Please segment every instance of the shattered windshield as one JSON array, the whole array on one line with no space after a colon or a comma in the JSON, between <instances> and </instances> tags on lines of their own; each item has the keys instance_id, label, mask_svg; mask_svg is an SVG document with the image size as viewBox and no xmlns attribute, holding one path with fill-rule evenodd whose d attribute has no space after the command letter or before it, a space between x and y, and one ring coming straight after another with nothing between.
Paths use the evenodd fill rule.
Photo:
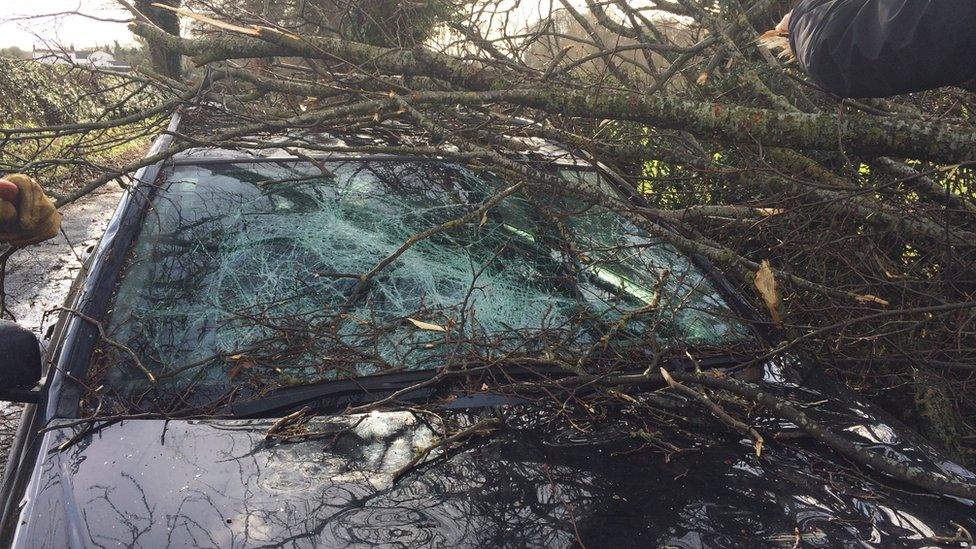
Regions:
<instances>
[{"instance_id":1,"label":"shattered windshield","mask_svg":"<svg viewBox=\"0 0 976 549\"><path fill-rule=\"evenodd\" d=\"M723 348L752 341L713 287L691 262L668 245L647 237L617 214L575 201L514 193L472 220L416 240L413 236L478 209L508 183L448 162L395 160L330 161L323 163L250 163L174 167L156 192L118 288L107 329L109 338L128 347L102 345L89 374L105 392L129 401L147 398L202 405L278 387L406 369L423 369L513 357L593 354L641 357L665 345ZM364 277L407 242L409 247L372 276ZM598 182L594 172L565 172L563 176ZM144 370L152 371L159 383L150 385Z\"/></svg>"}]
</instances>

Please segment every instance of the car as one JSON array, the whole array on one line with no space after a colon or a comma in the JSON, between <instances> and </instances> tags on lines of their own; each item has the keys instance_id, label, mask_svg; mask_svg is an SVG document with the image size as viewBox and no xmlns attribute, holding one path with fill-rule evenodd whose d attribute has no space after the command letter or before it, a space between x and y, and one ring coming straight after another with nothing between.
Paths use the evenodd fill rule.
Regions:
<instances>
[{"instance_id":1,"label":"car","mask_svg":"<svg viewBox=\"0 0 976 549\"><path fill-rule=\"evenodd\" d=\"M332 136L326 147L297 150L290 138L251 153L210 148L190 149L139 171L77 281L47 344L45 371L34 335L9 323L0 327L2 399L27 402L2 483L3 543L16 547L744 547L933 546L969 543L976 526L974 501L926 493L855 465L788 424L759 412L750 419L760 431L780 433L762 447L709 421L696 402L647 385L591 390L596 399L574 407L557 384L574 368L555 359L568 349L610 368L654 363L661 342L684 350L661 360L672 369L695 367L725 375L748 375L779 396L801 402L807 415L877 452L947 478L974 483L976 476L935 451L907 427L865 402L809 358L787 353L760 361L773 342L769 327L717 268L644 233L619 212L572 197L512 193L503 175L467 168L445 144L441 158L370 152L367 135ZM546 142L520 161L576 188L598 188L639 203L641 198L604 166ZM178 114L148 153L167 149L181 122ZM542 397L508 389L520 384Z\"/></svg>"}]
</instances>

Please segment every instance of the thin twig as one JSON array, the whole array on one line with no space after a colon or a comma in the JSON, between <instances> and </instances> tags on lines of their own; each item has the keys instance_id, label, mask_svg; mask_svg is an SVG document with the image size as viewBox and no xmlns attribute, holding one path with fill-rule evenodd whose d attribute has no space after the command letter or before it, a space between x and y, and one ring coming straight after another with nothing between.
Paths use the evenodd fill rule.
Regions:
<instances>
[{"instance_id":1,"label":"thin twig","mask_svg":"<svg viewBox=\"0 0 976 549\"><path fill-rule=\"evenodd\" d=\"M135 365L146 377L150 383L156 384L157 380L154 374L147 368L143 364L136 352L128 346L109 337L103 324L96 319L69 307L60 307L64 310L95 326L98 330L101 338L104 342L125 352L133 359Z\"/></svg>"},{"instance_id":2,"label":"thin twig","mask_svg":"<svg viewBox=\"0 0 976 549\"><path fill-rule=\"evenodd\" d=\"M501 422L498 418L486 418L450 436L441 439L435 443L417 452L411 460L393 474L392 481L395 483L419 464L433 451L439 448L445 448L455 443L475 435L483 435L493 430L499 426Z\"/></svg>"},{"instance_id":3,"label":"thin twig","mask_svg":"<svg viewBox=\"0 0 976 549\"><path fill-rule=\"evenodd\" d=\"M753 439L756 456L760 458L764 443L763 437L751 426L737 419L729 414L706 394L702 393L684 385L675 380L663 366L660 370L662 376L670 387L700 402L719 419L734 430Z\"/></svg>"}]
</instances>

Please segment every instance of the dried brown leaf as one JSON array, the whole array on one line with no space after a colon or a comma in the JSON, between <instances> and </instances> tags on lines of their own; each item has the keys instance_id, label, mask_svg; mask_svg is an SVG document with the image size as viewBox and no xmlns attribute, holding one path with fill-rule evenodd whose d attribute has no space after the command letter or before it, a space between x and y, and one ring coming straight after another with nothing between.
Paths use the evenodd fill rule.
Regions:
<instances>
[{"instance_id":1,"label":"dried brown leaf","mask_svg":"<svg viewBox=\"0 0 976 549\"><path fill-rule=\"evenodd\" d=\"M782 325L781 312L782 302L778 290L776 280L768 260L763 260L760 267L755 274L755 285L769 312L774 324L778 327Z\"/></svg>"},{"instance_id":2,"label":"dried brown leaf","mask_svg":"<svg viewBox=\"0 0 976 549\"><path fill-rule=\"evenodd\" d=\"M411 318L407 318L411 323L418 328L423 330L439 332L447 332L446 328L442 326L418 320Z\"/></svg>"},{"instance_id":3,"label":"dried brown leaf","mask_svg":"<svg viewBox=\"0 0 976 549\"><path fill-rule=\"evenodd\" d=\"M238 377L243 372L248 369L252 368L255 364L254 362L248 359L244 358L235 362L228 371L228 376L230 379L234 379Z\"/></svg>"}]
</instances>

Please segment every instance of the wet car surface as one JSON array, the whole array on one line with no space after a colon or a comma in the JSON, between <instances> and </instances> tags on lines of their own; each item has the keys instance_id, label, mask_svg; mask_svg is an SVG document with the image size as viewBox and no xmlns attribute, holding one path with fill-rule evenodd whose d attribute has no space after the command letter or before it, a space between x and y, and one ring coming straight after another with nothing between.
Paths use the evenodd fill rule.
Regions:
<instances>
[{"instance_id":1,"label":"wet car surface","mask_svg":"<svg viewBox=\"0 0 976 549\"><path fill-rule=\"evenodd\" d=\"M701 446L666 456L646 449L623 422L605 421L586 434L530 404L446 409L443 413L469 425L483 417L500 417L503 427L398 476L414 455L438 439L438 426L409 411L372 412L364 415L320 415L306 426L313 436L278 442L265 436L275 420L130 420L104 427L58 451L58 446L73 439L80 427L52 430L43 437L44 455L29 489L15 547L115 546L140 547L571 547L744 547L932 547L953 534L957 526L976 529L973 501L924 494L860 471L810 440L770 443L757 459L748 440L729 438L724 444ZM833 400L807 410L818 421L852 433L857 440L894 457L958 479L976 481L973 474L942 459L895 423L878 420L878 413L824 375L789 364L767 363L764 382L769 390L816 403L829 393ZM776 420L759 417L757 427L768 427Z\"/></svg>"},{"instance_id":2,"label":"wet car surface","mask_svg":"<svg viewBox=\"0 0 976 549\"><path fill-rule=\"evenodd\" d=\"M147 389L138 371L129 365L103 377L87 377L98 337L94 328L75 319L55 334L57 368L48 379L46 400L29 409L13 461L18 466L5 481L5 539L17 547L646 547L753 547L925 547L946 545L957 532L976 532L976 508L972 501L923 493L859 467L808 438L795 427L760 413L749 419L761 432L782 432L783 441L771 437L758 457L752 442L717 428L697 404L647 387L627 389L629 395L592 422L552 412L551 403L529 403L483 387L449 383L433 392L403 396L402 400L426 404L442 421L403 404L361 414L342 414L344 408L390 395L393 383L373 394L327 396L283 383L254 392L254 400L225 404L205 419L142 417L142 402L109 413L101 409ZM953 479L975 482L974 474L940 457L905 427L889 419L819 370L814 361L792 357L762 364L753 375L768 391L798 402L809 417L886 456ZM126 320L147 314L156 296L138 293L151 283L137 283L115 309L110 306L130 248L137 238L146 197L129 193L95 256L90 276L81 282L81 308L100 318L122 309ZM233 348L222 349L209 339L184 339L192 323L168 316L167 331L148 333L120 324L135 341L162 334L144 348L181 351L201 348L239 362ZM694 428L717 429L718 436L692 440L663 423L636 429L628 402L638 405L647 399L677 416L701 420ZM694 313L672 331L687 340L742 335L723 318ZM415 464L414 458L446 435L445 421L455 428L474 425L490 417L498 426ZM632 302L647 299L647 293L607 262L603 272L593 271L593 296L609 287ZM299 437L269 437L281 417L307 404L314 411ZM221 392L241 379L226 368L208 365L208 385ZM116 391L86 404L78 379L95 380ZM513 223L500 223L526 251L537 234ZM724 304L716 287L701 291L701 274L692 286L716 307ZM156 280L155 250L147 246L143 280ZM172 381L177 391L199 386L195 377ZM247 190L281 209L275 192ZM398 324L404 342L415 345L416 331ZM77 421L85 412L110 418L100 422ZM694 273L690 263L669 258L670 264ZM178 279L167 287L179 296L186 286ZM293 371L304 372L310 367L298 357ZM197 220L178 212L177 218L199 228ZM434 339L419 339L419 348L429 349ZM369 376L352 380L367 386Z\"/></svg>"}]
</instances>

